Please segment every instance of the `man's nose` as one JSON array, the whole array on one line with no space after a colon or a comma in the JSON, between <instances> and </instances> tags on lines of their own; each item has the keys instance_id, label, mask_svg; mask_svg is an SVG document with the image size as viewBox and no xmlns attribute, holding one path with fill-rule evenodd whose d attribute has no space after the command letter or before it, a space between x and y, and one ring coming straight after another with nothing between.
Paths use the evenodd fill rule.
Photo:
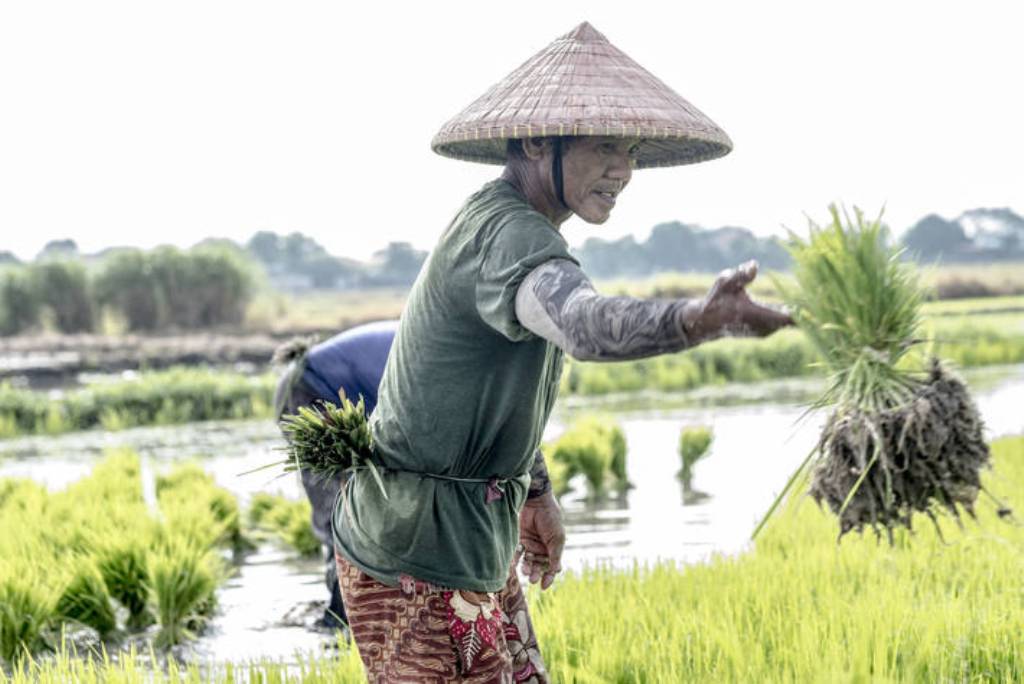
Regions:
<instances>
[{"instance_id":1,"label":"man's nose","mask_svg":"<svg viewBox=\"0 0 1024 684\"><path fill-rule=\"evenodd\" d=\"M623 186L627 184L631 178L632 172L632 165L631 160L628 154L617 154L607 170L606 176L612 179L621 181Z\"/></svg>"}]
</instances>

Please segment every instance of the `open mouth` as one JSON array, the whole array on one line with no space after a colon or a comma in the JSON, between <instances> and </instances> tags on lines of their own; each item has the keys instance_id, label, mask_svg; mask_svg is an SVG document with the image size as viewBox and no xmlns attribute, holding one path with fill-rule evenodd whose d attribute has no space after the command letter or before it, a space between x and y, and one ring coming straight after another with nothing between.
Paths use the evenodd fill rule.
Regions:
<instances>
[{"instance_id":1,"label":"open mouth","mask_svg":"<svg viewBox=\"0 0 1024 684\"><path fill-rule=\"evenodd\" d=\"M616 193L612 192L594 191L592 194L596 195L601 201L605 203L609 206L614 206L616 202Z\"/></svg>"}]
</instances>

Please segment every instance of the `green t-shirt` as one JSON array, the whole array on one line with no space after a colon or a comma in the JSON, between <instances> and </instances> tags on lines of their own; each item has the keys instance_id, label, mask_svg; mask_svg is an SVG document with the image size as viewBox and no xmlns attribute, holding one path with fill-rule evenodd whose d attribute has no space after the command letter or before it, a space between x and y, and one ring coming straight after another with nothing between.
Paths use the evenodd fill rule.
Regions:
<instances>
[{"instance_id":1,"label":"green t-shirt","mask_svg":"<svg viewBox=\"0 0 1024 684\"><path fill-rule=\"evenodd\" d=\"M437 244L411 290L385 370L371 424L388 499L383 498L371 474L360 470L349 480L334 517L336 549L353 564L384 584L397 585L404 574L442 587L493 592L505 586L518 536L518 517L529 483L529 470L557 393L563 352L521 326L515 315L515 293L528 272L552 258L575 260L555 227L504 180L490 182L467 201ZM476 480L505 479L503 496L487 504L487 482L466 482L425 477L423 473Z\"/></svg>"}]
</instances>

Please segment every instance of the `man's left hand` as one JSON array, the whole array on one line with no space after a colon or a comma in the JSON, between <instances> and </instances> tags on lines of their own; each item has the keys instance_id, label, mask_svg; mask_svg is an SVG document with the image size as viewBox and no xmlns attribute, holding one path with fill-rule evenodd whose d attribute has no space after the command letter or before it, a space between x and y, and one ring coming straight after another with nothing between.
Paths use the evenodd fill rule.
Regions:
<instances>
[{"instance_id":1,"label":"man's left hand","mask_svg":"<svg viewBox=\"0 0 1024 684\"><path fill-rule=\"evenodd\" d=\"M522 547L521 570L528 576L531 583L541 582L541 589L547 589L561 570L561 557L565 542L565 532L562 523L561 510L552 492L550 492L526 501L520 514L520 543Z\"/></svg>"}]
</instances>

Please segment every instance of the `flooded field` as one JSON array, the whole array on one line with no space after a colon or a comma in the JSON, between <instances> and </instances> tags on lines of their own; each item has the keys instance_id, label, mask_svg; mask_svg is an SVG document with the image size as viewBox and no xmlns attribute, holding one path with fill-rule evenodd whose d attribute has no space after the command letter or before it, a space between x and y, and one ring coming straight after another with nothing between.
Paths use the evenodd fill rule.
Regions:
<instances>
[{"instance_id":1,"label":"flooded field","mask_svg":"<svg viewBox=\"0 0 1024 684\"><path fill-rule=\"evenodd\" d=\"M623 566L665 559L694 563L715 553L734 553L748 546L751 531L795 467L813 447L822 416L802 417L806 400L818 389L817 380L719 386L685 394L612 396L598 401L561 401L546 436L553 439L575 415L594 411L615 414L628 442L628 478L634 486L623 495L594 502L571 493L562 500L568 532L565 566L576 569L595 564ZM15 439L0 442L0 477L29 477L55 489L84 476L107 447L128 445L140 452L149 484L154 473L182 459L195 458L243 502L259 491L298 497L301 491L295 478L276 478L268 471L240 474L281 458L281 438L270 421L242 421ZM335 638L310 628L326 596L319 562L269 544L239 558L233 578L219 591L220 610L204 635L191 647L195 656L237 660L264 657L289 659L294 653L331 649ZM1024 405L1024 366L979 369L966 374L992 437L1021 432L1024 427L1020 406ZM715 436L709 456L695 467L692 491L686 495L676 475L680 465L676 447L681 428L698 425L712 426Z\"/></svg>"}]
</instances>

